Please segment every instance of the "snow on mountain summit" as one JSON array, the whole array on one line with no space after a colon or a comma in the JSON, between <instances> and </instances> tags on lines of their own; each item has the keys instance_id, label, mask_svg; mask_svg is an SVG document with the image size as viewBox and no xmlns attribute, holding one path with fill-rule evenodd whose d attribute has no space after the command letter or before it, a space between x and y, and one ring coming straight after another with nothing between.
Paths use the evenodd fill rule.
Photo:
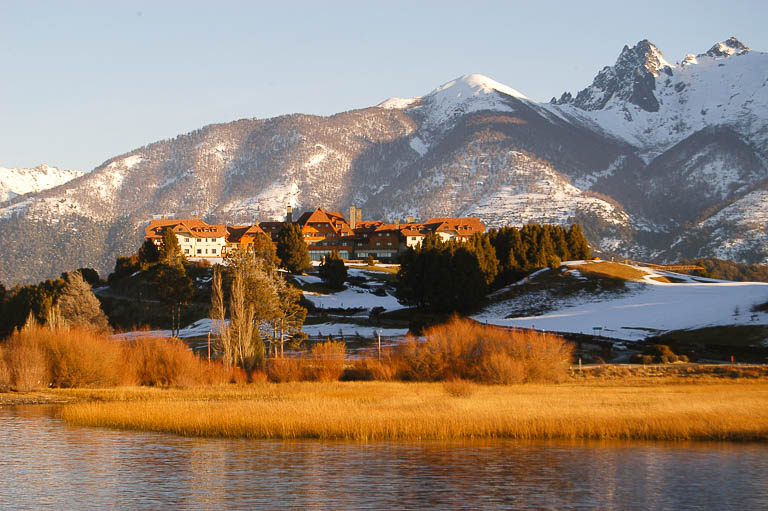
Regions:
<instances>
[{"instance_id":1,"label":"snow on mountain summit","mask_svg":"<svg viewBox=\"0 0 768 511\"><path fill-rule=\"evenodd\" d=\"M464 103L471 98L481 98L485 95L491 95L495 93L501 93L515 98L529 100L525 95L510 87L481 74L467 74L443 84L426 95L412 98L406 98L392 97L376 106L383 108L405 109L414 106L418 106L425 102L454 103Z\"/></svg>"},{"instance_id":2,"label":"snow on mountain summit","mask_svg":"<svg viewBox=\"0 0 768 511\"><path fill-rule=\"evenodd\" d=\"M706 52L706 55L712 57L728 57L734 55L741 55L750 51L750 48L746 46L734 37L730 37L729 39L719 42Z\"/></svg>"},{"instance_id":3,"label":"snow on mountain summit","mask_svg":"<svg viewBox=\"0 0 768 511\"><path fill-rule=\"evenodd\" d=\"M84 174L84 172L77 170L65 170L50 166L46 164L42 164L34 168L10 168L0 167L0 202L6 201L27 193L37 192L58 186Z\"/></svg>"},{"instance_id":4,"label":"snow on mountain summit","mask_svg":"<svg viewBox=\"0 0 768 511\"><path fill-rule=\"evenodd\" d=\"M529 99L518 91L512 88L481 74L468 74L446 83L432 91L427 97L439 95L446 95L454 96L458 98L476 96L483 94L490 94L495 91L510 96L523 99Z\"/></svg>"}]
</instances>

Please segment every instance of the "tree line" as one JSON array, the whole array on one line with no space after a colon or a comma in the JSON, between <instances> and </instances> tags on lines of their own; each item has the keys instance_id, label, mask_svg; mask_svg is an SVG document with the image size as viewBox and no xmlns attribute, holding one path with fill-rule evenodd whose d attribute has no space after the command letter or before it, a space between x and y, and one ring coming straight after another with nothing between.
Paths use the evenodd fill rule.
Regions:
<instances>
[{"instance_id":1,"label":"tree line","mask_svg":"<svg viewBox=\"0 0 768 511\"><path fill-rule=\"evenodd\" d=\"M397 297L401 302L435 312L467 312L477 308L490 290L497 289L516 281L533 271L547 267L557 268L564 260L590 259L589 246L579 226L575 224L567 228L563 226L529 224L521 228L506 227L475 235L466 242L455 240L445 242L436 234L428 233L420 246L403 254L398 279Z\"/></svg>"},{"instance_id":2,"label":"tree line","mask_svg":"<svg viewBox=\"0 0 768 511\"><path fill-rule=\"evenodd\" d=\"M7 289L0 283L0 340L12 333L14 329L19 329L26 323L48 324L54 326L80 326L101 330L109 330L109 325L98 300L91 290L91 286L99 282L98 272L89 268L82 268L74 271L63 273L59 278L46 280L36 284L31 284Z\"/></svg>"}]
</instances>

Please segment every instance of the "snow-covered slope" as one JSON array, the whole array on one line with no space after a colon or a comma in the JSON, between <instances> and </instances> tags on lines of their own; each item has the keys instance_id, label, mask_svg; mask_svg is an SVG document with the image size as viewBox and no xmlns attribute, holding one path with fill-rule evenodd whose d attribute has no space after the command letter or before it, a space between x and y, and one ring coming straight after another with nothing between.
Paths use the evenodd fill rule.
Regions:
<instances>
[{"instance_id":1,"label":"snow-covered slope","mask_svg":"<svg viewBox=\"0 0 768 511\"><path fill-rule=\"evenodd\" d=\"M10 168L0 167L0 203L24 194L42 191L65 183L84 174L84 172L77 170L63 170L46 164L42 164L34 168Z\"/></svg>"},{"instance_id":2,"label":"snow-covered slope","mask_svg":"<svg viewBox=\"0 0 768 511\"><path fill-rule=\"evenodd\" d=\"M474 317L479 320L498 325L527 328L558 332L567 332L591 334L598 332L607 337L630 340L640 340L669 331L728 325L768 325L768 312L751 312L752 307L768 302L768 283L733 282L686 278L676 274L677 279L687 279L683 283L666 283L653 280L659 274L641 267L632 267L638 271L648 272L644 282L628 282L629 292L621 294L600 294L587 297L580 295L558 301L550 312L526 317L506 317L513 305L519 306L520 298L514 300L519 303L499 302ZM568 263L578 271L579 265ZM572 278L579 278L578 273L573 272Z\"/></svg>"},{"instance_id":3,"label":"snow-covered slope","mask_svg":"<svg viewBox=\"0 0 768 511\"><path fill-rule=\"evenodd\" d=\"M688 55L677 67L668 64L659 50L647 41L642 41L633 47L625 47L614 66L603 70L592 85L579 93L575 99L566 95L557 102L561 110L631 144L640 150L639 154L647 161L696 132L708 126L729 126L739 133L753 140L765 152L768 148L768 54L752 51L734 38L714 45L708 52L697 55Z\"/></svg>"}]
</instances>

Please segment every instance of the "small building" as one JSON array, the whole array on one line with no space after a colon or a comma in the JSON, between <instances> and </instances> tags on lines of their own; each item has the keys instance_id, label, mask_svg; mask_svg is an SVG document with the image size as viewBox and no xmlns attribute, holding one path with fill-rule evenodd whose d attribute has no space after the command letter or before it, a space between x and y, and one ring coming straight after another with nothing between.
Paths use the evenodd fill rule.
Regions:
<instances>
[{"instance_id":1,"label":"small building","mask_svg":"<svg viewBox=\"0 0 768 511\"><path fill-rule=\"evenodd\" d=\"M222 224L208 224L196 218L191 219L168 219L152 220L145 230L145 240L150 239L158 246L162 245L162 238L165 230L170 229L176 234L183 255L189 258L218 258L226 255L227 247L227 234L226 227Z\"/></svg>"},{"instance_id":2,"label":"small building","mask_svg":"<svg viewBox=\"0 0 768 511\"><path fill-rule=\"evenodd\" d=\"M259 236L264 236L270 238L257 223L253 225L233 225L227 226L227 251L230 255L236 251L253 252L254 248L254 240Z\"/></svg>"}]
</instances>

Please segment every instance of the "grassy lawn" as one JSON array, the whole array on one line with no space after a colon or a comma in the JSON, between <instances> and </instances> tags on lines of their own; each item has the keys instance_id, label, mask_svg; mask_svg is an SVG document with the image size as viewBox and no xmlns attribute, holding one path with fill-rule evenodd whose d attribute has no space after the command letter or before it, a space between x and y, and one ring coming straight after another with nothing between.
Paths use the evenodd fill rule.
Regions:
<instances>
[{"instance_id":1,"label":"grassy lawn","mask_svg":"<svg viewBox=\"0 0 768 511\"><path fill-rule=\"evenodd\" d=\"M768 337L768 325L728 325L689 330L679 330L666 333L649 340L654 343L672 345L680 343L699 345L713 345L738 347L753 346L760 346Z\"/></svg>"},{"instance_id":2,"label":"grassy lawn","mask_svg":"<svg viewBox=\"0 0 768 511\"><path fill-rule=\"evenodd\" d=\"M587 262L577 266L573 266L572 268L587 276L591 275L635 281L643 281L644 277L648 275L648 273L624 264L602 261L598 262ZM659 277L654 280L661 282L671 282L665 277Z\"/></svg>"},{"instance_id":3,"label":"grassy lawn","mask_svg":"<svg viewBox=\"0 0 768 511\"><path fill-rule=\"evenodd\" d=\"M103 390L51 390L51 394L81 402L62 406L61 417L69 424L165 432L188 436L291 439L299 438L373 440L440 440L472 438L702 440L768 441L768 383L764 379L754 382L708 382L692 384L652 381L567 383L497 386L479 385L463 381L440 383L351 382L313 382L214 386L188 389L122 388Z\"/></svg>"}]
</instances>

